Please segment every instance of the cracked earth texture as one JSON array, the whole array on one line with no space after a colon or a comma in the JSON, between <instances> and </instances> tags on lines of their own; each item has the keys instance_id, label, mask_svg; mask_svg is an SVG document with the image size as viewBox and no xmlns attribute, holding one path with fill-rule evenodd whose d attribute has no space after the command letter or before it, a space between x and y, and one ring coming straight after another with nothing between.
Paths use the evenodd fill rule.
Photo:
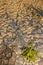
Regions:
<instances>
[{"instance_id":1,"label":"cracked earth texture","mask_svg":"<svg viewBox=\"0 0 43 65\"><path fill-rule=\"evenodd\" d=\"M0 65L43 65L43 3L42 5L43 1L43 0L0 0ZM20 47L24 46L22 45L26 45L31 41L35 43L35 48L38 52L38 54L39 56L35 58L35 62L33 63L29 62L29 60L27 60L20 56L22 55L20 55L21 53Z\"/></svg>"}]
</instances>

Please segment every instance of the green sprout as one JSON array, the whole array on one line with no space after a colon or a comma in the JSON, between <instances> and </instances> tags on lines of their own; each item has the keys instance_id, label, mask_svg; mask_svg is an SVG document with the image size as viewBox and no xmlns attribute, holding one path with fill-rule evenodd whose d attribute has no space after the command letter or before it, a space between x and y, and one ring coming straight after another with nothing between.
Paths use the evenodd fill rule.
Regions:
<instances>
[{"instance_id":1,"label":"green sprout","mask_svg":"<svg viewBox=\"0 0 43 65\"><path fill-rule=\"evenodd\" d=\"M29 58L30 62L34 62L35 61L35 57L38 55L37 50L34 49L33 46L34 48L34 43L30 42L27 46L23 46L21 49L22 51L21 55L28 60Z\"/></svg>"}]
</instances>

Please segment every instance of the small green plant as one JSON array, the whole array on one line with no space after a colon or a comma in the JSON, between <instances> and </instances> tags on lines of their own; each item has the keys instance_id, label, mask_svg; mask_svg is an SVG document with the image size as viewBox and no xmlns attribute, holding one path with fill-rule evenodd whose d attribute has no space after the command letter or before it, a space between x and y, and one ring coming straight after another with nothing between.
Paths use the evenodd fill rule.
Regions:
<instances>
[{"instance_id":1,"label":"small green plant","mask_svg":"<svg viewBox=\"0 0 43 65\"><path fill-rule=\"evenodd\" d=\"M35 61L35 57L38 55L37 50L34 49L33 46L34 48L34 43L30 42L27 46L23 46L21 49L22 51L21 55L24 57L28 60L29 58L30 62L34 62Z\"/></svg>"}]
</instances>

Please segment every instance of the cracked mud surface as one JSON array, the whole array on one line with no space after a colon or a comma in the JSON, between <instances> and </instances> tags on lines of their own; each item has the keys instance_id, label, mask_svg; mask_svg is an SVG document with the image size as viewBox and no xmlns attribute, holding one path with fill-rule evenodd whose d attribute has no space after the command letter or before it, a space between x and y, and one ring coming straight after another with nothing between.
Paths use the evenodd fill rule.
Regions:
<instances>
[{"instance_id":1,"label":"cracked mud surface","mask_svg":"<svg viewBox=\"0 0 43 65\"><path fill-rule=\"evenodd\" d=\"M10 1L6 0L7 1L0 0L0 65L43 65L43 6L42 2L43 2L42 0L35 0L31 1L31 0L26 1L26 0L21 1L17 0L18 1L11 0L13 1L9 0ZM20 47L24 45L27 45L30 41L34 42L36 44L35 47L37 49L39 56L40 57L35 58L35 62L33 64L29 62L29 59L28 61L21 57L20 53L21 53ZM34 3L35 1L35 5Z\"/></svg>"}]
</instances>

